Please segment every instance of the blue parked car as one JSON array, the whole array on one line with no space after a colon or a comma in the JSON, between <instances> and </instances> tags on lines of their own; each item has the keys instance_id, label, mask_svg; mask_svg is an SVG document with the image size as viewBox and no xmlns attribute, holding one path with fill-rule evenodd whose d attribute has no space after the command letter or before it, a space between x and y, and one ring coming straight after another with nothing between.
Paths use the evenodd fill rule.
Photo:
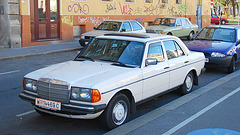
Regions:
<instances>
[{"instance_id":1,"label":"blue parked car","mask_svg":"<svg viewBox=\"0 0 240 135\"><path fill-rule=\"evenodd\" d=\"M229 74L235 71L236 66L235 64L240 61L240 26L233 26L227 25L229 26L209 26L204 28L198 33L193 41L187 44L187 47L192 51L204 52L206 58L205 67L207 68L226 67Z\"/></svg>"}]
</instances>

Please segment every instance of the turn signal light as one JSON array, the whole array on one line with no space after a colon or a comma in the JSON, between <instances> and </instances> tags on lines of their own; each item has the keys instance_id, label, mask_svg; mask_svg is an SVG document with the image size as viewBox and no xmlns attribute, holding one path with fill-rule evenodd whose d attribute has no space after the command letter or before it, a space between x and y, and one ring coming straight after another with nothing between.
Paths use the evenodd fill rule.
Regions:
<instances>
[{"instance_id":1,"label":"turn signal light","mask_svg":"<svg viewBox=\"0 0 240 135\"><path fill-rule=\"evenodd\" d=\"M97 102L101 100L101 96L100 92L96 89L92 89L92 103L93 103Z\"/></svg>"}]
</instances>

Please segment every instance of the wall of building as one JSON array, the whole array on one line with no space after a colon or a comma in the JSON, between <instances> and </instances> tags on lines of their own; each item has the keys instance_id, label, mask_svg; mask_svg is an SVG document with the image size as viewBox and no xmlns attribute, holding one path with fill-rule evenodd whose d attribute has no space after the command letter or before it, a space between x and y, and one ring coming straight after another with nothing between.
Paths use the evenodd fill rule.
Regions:
<instances>
[{"instance_id":1,"label":"wall of building","mask_svg":"<svg viewBox=\"0 0 240 135\"><path fill-rule=\"evenodd\" d=\"M21 34L20 15L20 11L19 0L1 0L0 3L0 48L16 48L21 47Z\"/></svg>"},{"instance_id":2,"label":"wall of building","mask_svg":"<svg viewBox=\"0 0 240 135\"><path fill-rule=\"evenodd\" d=\"M77 34L84 33L84 32L93 30L93 27L97 27L102 21L109 20L136 20L140 22L144 26L148 25L149 23L153 22L156 17L169 16L180 16L189 18L192 23L196 24L196 14L197 0L182 0L182 4L176 4L176 0L168 0L168 4L162 4L161 1L163 0L152 0L154 3L145 3L146 0L136 0L133 3L125 2L125 0L112 0L112 2L102 2L105 0L60 0L60 36L61 42L73 41ZM30 14L30 4L29 0L22 0L20 4L21 22L21 28L22 46L33 46L43 44L48 44L53 41L37 42L31 42ZM202 27L210 25L210 0L202 0ZM79 29L81 32L77 32Z\"/></svg>"},{"instance_id":3,"label":"wall of building","mask_svg":"<svg viewBox=\"0 0 240 135\"><path fill-rule=\"evenodd\" d=\"M3 48L9 48L10 37L9 33L10 34L9 20L8 15L8 1L6 0L1 0L0 3L0 49Z\"/></svg>"}]
</instances>

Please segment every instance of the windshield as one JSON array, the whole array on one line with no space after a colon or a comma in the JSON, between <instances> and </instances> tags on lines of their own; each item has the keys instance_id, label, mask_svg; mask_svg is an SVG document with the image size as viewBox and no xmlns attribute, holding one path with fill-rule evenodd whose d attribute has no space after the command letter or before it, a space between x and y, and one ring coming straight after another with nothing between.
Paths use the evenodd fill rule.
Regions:
<instances>
[{"instance_id":1,"label":"windshield","mask_svg":"<svg viewBox=\"0 0 240 135\"><path fill-rule=\"evenodd\" d=\"M152 25L163 25L172 27L176 25L175 24L176 20L172 18L159 18L155 19L155 20Z\"/></svg>"},{"instance_id":2,"label":"windshield","mask_svg":"<svg viewBox=\"0 0 240 135\"><path fill-rule=\"evenodd\" d=\"M236 37L236 33L234 29L224 28L204 28L196 37L195 39L204 40L222 41L229 42L235 42Z\"/></svg>"},{"instance_id":3,"label":"windshield","mask_svg":"<svg viewBox=\"0 0 240 135\"><path fill-rule=\"evenodd\" d=\"M109 21L105 21L103 22L95 29L100 30L104 30L115 31L119 31L120 27L122 23L121 22Z\"/></svg>"},{"instance_id":4,"label":"windshield","mask_svg":"<svg viewBox=\"0 0 240 135\"><path fill-rule=\"evenodd\" d=\"M125 65L126 66L131 65L135 67L139 67L141 63L144 47L144 43L131 41L118 40L106 39L94 39L87 47L87 48L80 53L75 60L85 59L93 61L107 61L112 62L115 64Z\"/></svg>"}]
</instances>

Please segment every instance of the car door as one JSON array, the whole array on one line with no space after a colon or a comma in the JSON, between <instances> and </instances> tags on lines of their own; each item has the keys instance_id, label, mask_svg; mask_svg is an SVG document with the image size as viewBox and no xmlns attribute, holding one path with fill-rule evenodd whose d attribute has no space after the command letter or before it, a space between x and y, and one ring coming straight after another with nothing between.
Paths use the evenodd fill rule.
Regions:
<instances>
[{"instance_id":1,"label":"car door","mask_svg":"<svg viewBox=\"0 0 240 135\"><path fill-rule=\"evenodd\" d=\"M236 32L237 42L238 42L239 40L240 42L240 30L239 28ZM240 54L240 44L238 43L237 43L236 48L236 50L237 54ZM240 61L240 55L237 55L237 62L238 61Z\"/></svg>"},{"instance_id":2,"label":"car door","mask_svg":"<svg viewBox=\"0 0 240 135\"><path fill-rule=\"evenodd\" d=\"M188 36L191 31L191 26L186 18L183 18L181 19L183 24L183 28L182 33L183 31L183 36Z\"/></svg>"},{"instance_id":3,"label":"car door","mask_svg":"<svg viewBox=\"0 0 240 135\"><path fill-rule=\"evenodd\" d=\"M145 29L141 26L142 25L134 21L131 21L130 23L132 27L132 33L141 33L146 32Z\"/></svg>"},{"instance_id":4,"label":"car door","mask_svg":"<svg viewBox=\"0 0 240 135\"><path fill-rule=\"evenodd\" d=\"M165 91L168 90L169 84L169 72L168 64L165 57L167 55L164 52L161 41L157 41L159 42L154 42L149 44L149 49L148 47L147 55L146 59L157 59L157 64L155 65L149 65L144 67L143 70L143 99L153 96L157 94Z\"/></svg>"},{"instance_id":5,"label":"car door","mask_svg":"<svg viewBox=\"0 0 240 135\"><path fill-rule=\"evenodd\" d=\"M185 78L187 73L188 73L188 64L189 62L187 57L179 45L175 40L166 40L168 41L163 41L163 44L165 48L167 54L169 69L169 80L170 80L169 84L169 88L173 88L182 84Z\"/></svg>"},{"instance_id":6,"label":"car door","mask_svg":"<svg viewBox=\"0 0 240 135\"><path fill-rule=\"evenodd\" d=\"M219 23L219 17L216 15L211 15L211 23Z\"/></svg>"},{"instance_id":7,"label":"car door","mask_svg":"<svg viewBox=\"0 0 240 135\"><path fill-rule=\"evenodd\" d=\"M129 22L124 22L122 25L121 29L120 27L120 32L131 33L132 31L132 30L131 26Z\"/></svg>"},{"instance_id":8,"label":"car door","mask_svg":"<svg viewBox=\"0 0 240 135\"><path fill-rule=\"evenodd\" d=\"M176 22L175 29L173 31L173 35L180 37L183 36L183 31L182 33L183 27L182 20L178 18L177 17Z\"/></svg>"}]
</instances>

